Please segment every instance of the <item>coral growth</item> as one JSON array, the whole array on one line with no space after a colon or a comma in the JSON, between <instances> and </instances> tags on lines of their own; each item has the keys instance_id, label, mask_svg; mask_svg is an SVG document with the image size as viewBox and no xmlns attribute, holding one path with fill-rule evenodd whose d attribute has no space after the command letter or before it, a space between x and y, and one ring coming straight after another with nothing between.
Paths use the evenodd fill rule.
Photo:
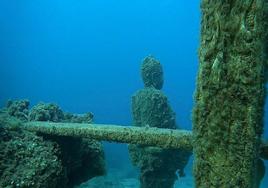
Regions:
<instances>
[{"instance_id":1,"label":"coral growth","mask_svg":"<svg viewBox=\"0 0 268 188\"><path fill-rule=\"evenodd\" d=\"M164 80L163 79L163 70L161 65L159 61L158 61L152 56L147 56L143 61L143 63L141 69L141 74L144 84L145 87L152 87L156 89L162 89Z\"/></svg>"},{"instance_id":2,"label":"coral growth","mask_svg":"<svg viewBox=\"0 0 268 188\"><path fill-rule=\"evenodd\" d=\"M43 135L44 139L49 141L53 141L57 143L61 152L60 158L66 173L68 180L68 186L73 187L74 185L78 185L94 177L103 175L106 173L105 166L104 153L103 148L101 143L94 140L77 138L62 136L57 136Z\"/></svg>"},{"instance_id":3,"label":"coral growth","mask_svg":"<svg viewBox=\"0 0 268 188\"><path fill-rule=\"evenodd\" d=\"M175 115L170 106L166 97L159 89L161 89L163 84L163 73L161 64L151 56L144 59L141 70L145 88L138 91L132 98L132 105L133 125L141 127L152 127L176 129ZM140 177L141 188L171 188L177 178L175 173L178 169L180 177L184 175L183 170L188 161L188 159L191 153L183 150L171 150L154 147L144 147L137 145L129 145L129 150L132 162L136 166L140 167L141 172Z\"/></svg>"},{"instance_id":4,"label":"coral growth","mask_svg":"<svg viewBox=\"0 0 268 188\"><path fill-rule=\"evenodd\" d=\"M6 105L6 109L9 115L12 116L13 116L21 120L26 121L28 120L29 107L30 103L28 100L17 100L15 101L9 100Z\"/></svg>"},{"instance_id":5,"label":"coral growth","mask_svg":"<svg viewBox=\"0 0 268 188\"><path fill-rule=\"evenodd\" d=\"M147 88L140 90L135 93L135 94L132 98L132 104L133 124L136 126L146 126L162 128L167 128L174 129L176 128L175 119L175 115L168 103L168 100L166 96L159 90L157 90L153 88Z\"/></svg>"},{"instance_id":6,"label":"coral growth","mask_svg":"<svg viewBox=\"0 0 268 188\"><path fill-rule=\"evenodd\" d=\"M79 184L91 178L96 176L105 174L104 161L104 154L102 146L99 142L93 140L68 137L60 136L55 136L43 135L44 139L55 141L59 146L61 153L63 154L61 158L64 166L67 172L67 176L69 180L68 184L72 186ZM44 121L78 123L92 123L93 119L93 113L87 113L84 115L76 115L69 113L65 113L61 110L59 106L52 104L39 103L30 110L29 119L35 121Z\"/></svg>"},{"instance_id":7,"label":"coral growth","mask_svg":"<svg viewBox=\"0 0 268 188\"><path fill-rule=\"evenodd\" d=\"M30 110L29 116L29 120L32 121L45 121L60 122L79 123L92 123L93 121L93 113L89 112L84 114L79 115L70 113L68 112L63 112L59 106L55 104L51 103L41 103L43 102L39 103Z\"/></svg>"},{"instance_id":8,"label":"coral growth","mask_svg":"<svg viewBox=\"0 0 268 188\"><path fill-rule=\"evenodd\" d=\"M56 105L51 103L45 104L47 103L39 103L31 109L29 116L29 120L32 121L47 121L58 122L63 120L64 116L64 114L62 110Z\"/></svg>"},{"instance_id":9,"label":"coral growth","mask_svg":"<svg viewBox=\"0 0 268 188\"><path fill-rule=\"evenodd\" d=\"M67 182L60 159L58 158L59 152L56 144L52 142L48 141L44 142L43 139L30 132L20 129L20 121L15 118L10 117L7 113L1 113L0 116L0 187L15 187L25 187L48 188L64 187Z\"/></svg>"},{"instance_id":10,"label":"coral growth","mask_svg":"<svg viewBox=\"0 0 268 188\"><path fill-rule=\"evenodd\" d=\"M238 187L249 188L256 187L258 183L257 171L259 156L259 150L260 140L263 129L263 114L265 94L264 80L265 74L264 50L265 36L267 31L264 8L265 0L259 0L243 1L239 0L229 1L224 1L220 0L212 1L203 0L201 6L202 10L201 45L199 51L199 57L200 61L197 82L197 87L195 97L196 103L193 114L194 152L195 156L194 169L195 180L196 187Z\"/></svg>"},{"instance_id":11,"label":"coral growth","mask_svg":"<svg viewBox=\"0 0 268 188\"><path fill-rule=\"evenodd\" d=\"M268 160L268 141L263 141L260 147L260 157L263 159Z\"/></svg>"},{"instance_id":12,"label":"coral growth","mask_svg":"<svg viewBox=\"0 0 268 188\"><path fill-rule=\"evenodd\" d=\"M93 177L105 174L104 153L101 143L94 140L59 136L37 135L21 129L21 122L18 118L24 120L63 122L84 122L91 123L93 116L91 112L84 115L75 115L68 113L64 113L57 105L40 103L31 109L30 113L28 113L29 101L9 101L7 107L0 111L0 187L38 187L42 188L65 187L72 187L81 183Z\"/></svg>"},{"instance_id":13,"label":"coral growth","mask_svg":"<svg viewBox=\"0 0 268 188\"><path fill-rule=\"evenodd\" d=\"M80 115L68 113L64 113L64 118L63 122L78 123L89 123L89 124L93 122L93 117L94 117L93 113L89 112L81 115Z\"/></svg>"},{"instance_id":14,"label":"coral growth","mask_svg":"<svg viewBox=\"0 0 268 188\"><path fill-rule=\"evenodd\" d=\"M132 164L140 168L140 180L141 188L172 188L176 179L177 181L178 177L182 177L185 176L184 172L184 168L188 161L190 153L185 151L179 150L163 149L156 147L146 147L134 145L129 145L129 151L131 155ZM177 171L178 176L176 174Z\"/></svg>"}]
</instances>

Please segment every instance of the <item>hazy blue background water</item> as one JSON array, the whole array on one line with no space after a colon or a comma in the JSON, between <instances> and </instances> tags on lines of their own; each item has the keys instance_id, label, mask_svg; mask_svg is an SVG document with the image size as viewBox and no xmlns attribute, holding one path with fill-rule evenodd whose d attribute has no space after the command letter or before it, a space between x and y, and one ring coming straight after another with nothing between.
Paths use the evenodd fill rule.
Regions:
<instances>
[{"instance_id":1,"label":"hazy blue background water","mask_svg":"<svg viewBox=\"0 0 268 188\"><path fill-rule=\"evenodd\" d=\"M200 19L199 0L184 1L180 0L135 0L131 1L123 0L23 0L0 0L0 104L3 105L7 99L28 98L33 105L40 101L58 103L63 110L78 113L93 111L97 123L131 124L130 99L132 94L137 90L143 87L139 70L142 59L147 55L152 54L162 62L165 73L165 85L163 90L169 98L171 105L177 115L177 121L181 128L191 129L191 111L193 104L193 95L198 64L197 51L199 39ZM117 166L121 163L122 159L128 160L125 145L106 145L106 150L109 162Z\"/></svg>"}]
</instances>

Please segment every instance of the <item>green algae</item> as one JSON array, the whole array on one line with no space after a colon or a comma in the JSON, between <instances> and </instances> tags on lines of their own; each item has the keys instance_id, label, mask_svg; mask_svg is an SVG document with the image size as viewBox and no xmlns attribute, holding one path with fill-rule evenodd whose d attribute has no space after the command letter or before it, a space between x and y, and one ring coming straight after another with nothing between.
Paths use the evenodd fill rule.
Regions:
<instances>
[{"instance_id":1,"label":"green algae","mask_svg":"<svg viewBox=\"0 0 268 188\"><path fill-rule=\"evenodd\" d=\"M152 87L156 89L162 89L164 80L163 79L163 70L162 66L158 60L157 60L152 56L147 56L143 61L143 63L141 69L141 74L144 84L145 87Z\"/></svg>"},{"instance_id":2,"label":"green algae","mask_svg":"<svg viewBox=\"0 0 268 188\"><path fill-rule=\"evenodd\" d=\"M58 105L51 103L45 103L41 102L36 105L30 110L28 119L31 121L43 121L60 122L79 123L92 123L93 121L93 117L94 117L93 113L89 112L79 115L67 112L64 112Z\"/></svg>"},{"instance_id":3,"label":"green algae","mask_svg":"<svg viewBox=\"0 0 268 188\"><path fill-rule=\"evenodd\" d=\"M32 121L46 121L59 122L63 120L64 118L64 114L63 112L58 105L51 103L41 103L43 102L39 103L32 108L29 114L29 120Z\"/></svg>"},{"instance_id":4,"label":"green algae","mask_svg":"<svg viewBox=\"0 0 268 188\"><path fill-rule=\"evenodd\" d=\"M179 130L163 129L157 128L137 127L121 126L117 125L97 124L66 123L40 122L28 122L23 124L25 129L30 131L37 132L49 135L53 135L73 137L82 138L90 138L96 140L103 140L113 142L126 143L137 144L147 146L157 146L162 148L171 149L177 149L181 148L188 151L192 151L192 135L191 131Z\"/></svg>"},{"instance_id":5,"label":"green algae","mask_svg":"<svg viewBox=\"0 0 268 188\"><path fill-rule=\"evenodd\" d=\"M61 162L58 157L59 153L53 142L45 141L40 137L36 136L34 133L21 129L23 122L16 118L11 116L7 113L2 111L0 114L0 187L9 187L7 188L24 187L49 188L64 187L67 182Z\"/></svg>"},{"instance_id":6,"label":"green algae","mask_svg":"<svg viewBox=\"0 0 268 188\"><path fill-rule=\"evenodd\" d=\"M149 127L153 127L162 128L163 130L168 129L172 132L176 129L175 115L170 106L167 98L160 89L163 87L163 70L160 62L151 56L147 56L143 61L141 68L141 74L145 88L136 92L132 98L132 111L133 125L137 127L145 127L145 129L149 129ZM138 145L129 145L129 150L131 159L134 165L140 168L140 188L172 188L177 177L175 173L177 169L180 176L184 176L184 168L188 161L191 152L182 148L175 150L158 148L156 147L146 147ZM167 136L167 146L180 140L180 139L172 141ZM162 138L157 135L157 131L156 130L152 138L146 136L145 139Z\"/></svg>"},{"instance_id":7,"label":"green algae","mask_svg":"<svg viewBox=\"0 0 268 188\"><path fill-rule=\"evenodd\" d=\"M19 119L19 120L26 121L28 120L29 108L30 103L29 100L23 99L25 100L18 100L12 101L14 100L8 100L7 105L6 103L6 108L7 112L11 117L15 117Z\"/></svg>"},{"instance_id":8,"label":"green algae","mask_svg":"<svg viewBox=\"0 0 268 188\"><path fill-rule=\"evenodd\" d=\"M0 109L0 187L12 188L13 187L29 187L44 188L73 187L89 179L106 173L104 159L104 152L101 143L91 139L77 138L63 136L49 135L31 132L24 128L24 124L32 122L28 120L35 119L41 120L44 122L48 121L61 122L92 122L93 116L91 112L84 115L77 115L63 112L59 106L50 103L48 104L42 103L37 105L30 110L28 100L19 100L17 101L9 101L4 109Z\"/></svg>"},{"instance_id":9,"label":"green algae","mask_svg":"<svg viewBox=\"0 0 268 188\"><path fill-rule=\"evenodd\" d=\"M195 99L196 103L193 114L194 152L195 159L194 166L194 171L196 187L204 188L223 187L236 187L251 188L257 186L257 162L259 158L259 152L260 140L263 129L263 113L265 94L265 66L264 53L266 32L267 30L265 22L265 8L263 0L229 1L217 1L203 0L201 6L202 11L201 40L199 55L200 60Z\"/></svg>"}]
</instances>

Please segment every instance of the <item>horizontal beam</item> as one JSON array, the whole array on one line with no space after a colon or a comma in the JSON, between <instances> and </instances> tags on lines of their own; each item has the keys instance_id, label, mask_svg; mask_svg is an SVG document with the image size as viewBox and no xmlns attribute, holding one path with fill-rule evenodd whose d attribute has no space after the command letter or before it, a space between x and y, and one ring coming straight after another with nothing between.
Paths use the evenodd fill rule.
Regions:
<instances>
[{"instance_id":1,"label":"horizontal beam","mask_svg":"<svg viewBox=\"0 0 268 188\"><path fill-rule=\"evenodd\" d=\"M192 131L180 130L167 129L155 128L139 127L129 126L124 126L100 124L89 124L67 123L62 123L40 122L29 122L24 124L25 129L36 132L52 135L64 136L68 136L93 139L101 141L106 141L122 143L137 144L147 146L155 146L160 147L166 149L177 149L181 148L190 151L192 150Z\"/></svg>"}]
</instances>

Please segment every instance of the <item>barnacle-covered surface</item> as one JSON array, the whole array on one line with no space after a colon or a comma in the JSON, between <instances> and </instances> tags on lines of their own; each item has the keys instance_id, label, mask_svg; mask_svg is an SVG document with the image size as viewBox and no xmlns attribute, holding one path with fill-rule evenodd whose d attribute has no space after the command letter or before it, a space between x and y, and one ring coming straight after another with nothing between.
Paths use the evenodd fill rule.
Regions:
<instances>
[{"instance_id":1,"label":"barnacle-covered surface","mask_svg":"<svg viewBox=\"0 0 268 188\"><path fill-rule=\"evenodd\" d=\"M140 168L140 183L142 188L162 188L167 187L165 188L170 188L174 187L174 182L180 177L185 177L184 169L188 161L191 152L175 149L163 149L156 147L146 147L134 145L129 145L129 149L131 156L132 163L136 166ZM177 171L178 177L176 174Z\"/></svg>"},{"instance_id":2,"label":"barnacle-covered surface","mask_svg":"<svg viewBox=\"0 0 268 188\"><path fill-rule=\"evenodd\" d=\"M49 141L45 141L40 137L36 136L34 133L21 129L22 123L20 120L11 116L4 111L1 111L0 116L0 187L7 188L24 187L48 188L65 187L67 184L67 180L60 160L58 156L59 152L57 144Z\"/></svg>"},{"instance_id":3,"label":"barnacle-covered surface","mask_svg":"<svg viewBox=\"0 0 268 188\"><path fill-rule=\"evenodd\" d=\"M94 140L88 139L79 138L64 136L46 135L42 135L45 140L49 141L53 141L57 143L61 152L60 155L60 159L65 170L66 175L68 179L68 186L73 187L74 185L78 185L94 177L103 175L106 173L103 148L101 143Z\"/></svg>"},{"instance_id":4,"label":"barnacle-covered surface","mask_svg":"<svg viewBox=\"0 0 268 188\"><path fill-rule=\"evenodd\" d=\"M195 156L194 171L196 187L239 187L248 188L257 187L259 176L257 172L258 165L260 138L263 131L263 113L265 94L265 62L264 58L266 26L265 13L265 0L247 0L243 1L237 0L219 0L215 1L207 0L203 0L201 5L202 11L201 41L199 52L200 61L197 82L197 86L195 98L196 104L193 115L194 127L194 152Z\"/></svg>"},{"instance_id":5,"label":"barnacle-covered surface","mask_svg":"<svg viewBox=\"0 0 268 188\"><path fill-rule=\"evenodd\" d=\"M265 81L267 85L268 77L268 32L266 32L266 37L265 35L266 40L265 51L265 55L264 53L265 57L265 61L266 65L265 72ZM268 0L266 0L265 3L265 20L268 20ZM262 23L267 25L264 26L266 26L266 30L268 30L267 27L268 29L268 23L266 22Z\"/></svg>"},{"instance_id":6,"label":"barnacle-covered surface","mask_svg":"<svg viewBox=\"0 0 268 188\"><path fill-rule=\"evenodd\" d=\"M164 80L163 79L163 71L162 66L159 61L152 56L147 56L143 61L143 63L141 69L141 74L144 84L145 87L152 87L158 89L162 89Z\"/></svg>"},{"instance_id":7,"label":"barnacle-covered surface","mask_svg":"<svg viewBox=\"0 0 268 188\"><path fill-rule=\"evenodd\" d=\"M192 150L192 132L190 131L169 129L162 129L150 127L135 127L115 125L99 124L88 124L66 123L39 122L29 122L23 124L25 129L35 132L42 133L48 135L66 136L70 137L85 138L91 138L97 140L103 140L113 142L126 143L137 144L145 146L157 146L166 149L182 149L191 152Z\"/></svg>"},{"instance_id":8,"label":"barnacle-covered surface","mask_svg":"<svg viewBox=\"0 0 268 188\"><path fill-rule=\"evenodd\" d=\"M66 171L68 179L68 185L70 186L77 185L93 177L105 174L104 152L101 144L95 140L89 139L76 138L65 136L49 135L45 134L41 134L45 139L56 142L59 146L61 153L61 160ZM39 103L31 109L29 116L31 121L42 121L61 122L92 123L93 119L93 113L87 113L84 115L77 115L63 112L59 106L55 104L51 103Z\"/></svg>"},{"instance_id":9,"label":"barnacle-covered surface","mask_svg":"<svg viewBox=\"0 0 268 188\"><path fill-rule=\"evenodd\" d=\"M29 120L32 121L43 121L60 122L79 123L92 123L94 115L90 112L88 112L84 114L73 114L68 112L64 112L57 104L51 103L46 103L40 102L31 109L29 113Z\"/></svg>"},{"instance_id":10,"label":"barnacle-covered surface","mask_svg":"<svg viewBox=\"0 0 268 188\"><path fill-rule=\"evenodd\" d=\"M93 117L94 117L93 113L89 112L88 112L84 114L78 114L66 113L65 111L64 115L64 119L62 120L63 122L76 123L92 123L93 121Z\"/></svg>"},{"instance_id":11,"label":"barnacle-covered surface","mask_svg":"<svg viewBox=\"0 0 268 188\"><path fill-rule=\"evenodd\" d=\"M63 112L58 105L51 103L41 103L43 102L39 103L32 108L29 114L29 120L32 121L47 121L58 122L63 120L64 118L64 114Z\"/></svg>"},{"instance_id":12,"label":"barnacle-covered surface","mask_svg":"<svg viewBox=\"0 0 268 188\"><path fill-rule=\"evenodd\" d=\"M27 121L28 120L29 108L30 103L28 99L27 101L26 99L24 100L8 100L6 107L7 113L11 116L15 117L23 121Z\"/></svg>"},{"instance_id":13,"label":"barnacle-covered surface","mask_svg":"<svg viewBox=\"0 0 268 188\"><path fill-rule=\"evenodd\" d=\"M141 67L142 78L144 83L145 88L138 91L135 94L132 98L132 107L133 125L139 127L156 127L161 128L176 129L175 115L170 106L167 97L160 90L163 85L163 71L160 62L151 56L145 58ZM180 176L184 176L184 169L192 152L181 149L179 150L163 149L155 147L145 147L137 145L129 145L129 149L132 162L134 165L140 168L140 188L170 188L174 186L174 183L177 178L175 172L178 170Z\"/></svg>"},{"instance_id":14,"label":"barnacle-covered surface","mask_svg":"<svg viewBox=\"0 0 268 188\"><path fill-rule=\"evenodd\" d=\"M260 152L260 157L266 160L268 160L268 141L266 141L268 140L264 141L261 143Z\"/></svg>"},{"instance_id":15,"label":"barnacle-covered surface","mask_svg":"<svg viewBox=\"0 0 268 188\"><path fill-rule=\"evenodd\" d=\"M164 188L162 187L170 188L174 186L174 182L177 178L175 173L178 169L178 171L181 176L185 175L183 170L187 163L191 152L182 149L178 150L171 150L163 149L155 147L144 147L137 145L130 145L129 148L131 159L134 165L140 167L141 171L140 178L141 188ZM132 101L133 115L134 125L140 127L154 127L174 129L176 128L174 114L169 105L166 96L159 90L152 88L146 88L139 91L134 96Z\"/></svg>"},{"instance_id":16,"label":"barnacle-covered surface","mask_svg":"<svg viewBox=\"0 0 268 188\"><path fill-rule=\"evenodd\" d=\"M147 88L140 90L135 93L135 94L132 98L132 104L133 124L136 126L142 127L146 126L162 128L167 128L174 129L176 128L175 119L175 115L170 106L168 103L168 99L167 98L163 93L162 91L154 89L155 88Z\"/></svg>"},{"instance_id":17,"label":"barnacle-covered surface","mask_svg":"<svg viewBox=\"0 0 268 188\"><path fill-rule=\"evenodd\" d=\"M91 123L93 116L91 112L84 115L76 115L63 112L60 107L54 104L49 104L41 103L37 105L30 110L28 109L29 103L27 100L20 100L18 101L9 101L7 107L1 110L0 117L0 149L0 172L0 187L48 187L72 187L81 183L93 177L105 174L104 153L101 143L91 139L74 138L65 136L60 136L41 134L37 135L22 128L25 123L29 120L49 121L58 122L82 122Z\"/></svg>"}]
</instances>

